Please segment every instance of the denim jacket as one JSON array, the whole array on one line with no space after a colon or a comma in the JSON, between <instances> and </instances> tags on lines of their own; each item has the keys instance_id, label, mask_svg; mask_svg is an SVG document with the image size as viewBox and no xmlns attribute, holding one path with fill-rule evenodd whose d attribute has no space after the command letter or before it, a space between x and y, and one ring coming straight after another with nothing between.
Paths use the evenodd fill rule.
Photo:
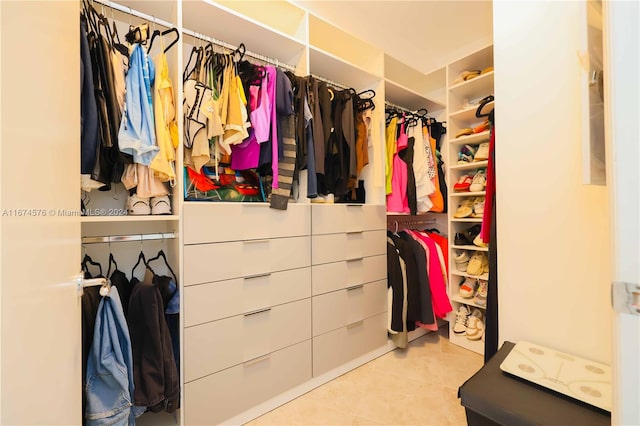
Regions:
<instances>
[{"instance_id":1,"label":"denim jacket","mask_svg":"<svg viewBox=\"0 0 640 426\"><path fill-rule=\"evenodd\" d=\"M133 367L130 336L118 293L117 288L111 287L109 296L102 299L98 307L95 325L93 343L90 350L87 365L86 386L85 390L87 401L85 416L87 425L135 425L135 419L131 411L132 397L134 390Z\"/></svg>"}]
</instances>

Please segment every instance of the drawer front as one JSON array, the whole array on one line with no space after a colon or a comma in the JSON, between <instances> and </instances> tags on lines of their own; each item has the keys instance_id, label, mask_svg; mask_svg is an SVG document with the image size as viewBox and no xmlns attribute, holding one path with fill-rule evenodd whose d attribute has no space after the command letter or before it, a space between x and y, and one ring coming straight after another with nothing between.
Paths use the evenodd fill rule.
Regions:
<instances>
[{"instance_id":1,"label":"drawer front","mask_svg":"<svg viewBox=\"0 0 640 426\"><path fill-rule=\"evenodd\" d=\"M285 238L258 240L252 240L237 242L205 244L184 246L184 280L186 286L249 276L310 266L310 236Z\"/></svg>"},{"instance_id":2,"label":"drawer front","mask_svg":"<svg viewBox=\"0 0 640 426\"><path fill-rule=\"evenodd\" d=\"M185 425L217 425L230 418L237 415L258 404L311 379L311 341L308 340L272 353L268 356L248 362L186 384L184 388L184 405Z\"/></svg>"},{"instance_id":3,"label":"drawer front","mask_svg":"<svg viewBox=\"0 0 640 426\"><path fill-rule=\"evenodd\" d=\"M361 322L335 330L313 338L313 375L317 376L387 344L387 317L386 312L369 318Z\"/></svg>"},{"instance_id":4,"label":"drawer front","mask_svg":"<svg viewBox=\"0 0 640 426\"><path fill-rule=\"evenodd\" d=\"M311 338L311 299L305 299L300 301L278 306L272 308L186 328L184 332L184 363L185 381L191 381L232 366L237 365Z\"/></svg>"},{"instance_id":5,"label":"drawer front","mask_svg":"<svg viewBox=\"0 0 640 426\"><path fill-rule=\"evenodd\" d=\"M313 297L312 303L313 321L313 335L316 336L346 326L387 311L387 282L385 280L360 285Z\"/></svg>"},{"instance_id":6,"label":"drawer front","mask_svg":"<svg viewBox=\"0 0 640 426\"><path fill-rule=\"evenodd\" d=\"M184 321L186 327L250 312L266 307L278 305L311 297L311 267L306 267L285 271L262 274L241 278L185 287L184 292Z\"/></svg>"},{"instance_id":7,"label":"drawer front","mask_svg":"<svg viewBox=\"0 0 640 426\"><path fill-rule=\"evenodd\" d=\"M314 235L349 232L386 229L386 210L384 205L312 205L312 215L311 230Z\"/></svg>"},{"instance_id":8,"label":"drawer front","mask_svg":"<svg viewBox=\"0 0 640 426\"><path fill-rule=\"evenodd\" d=\"M387 275L387 260L386 255L379 255L370 257L357 258L345 261L329 263L325 264L312 266L312 289L313 295L317 295L346 288L355 285L386 279Z\"/></svg>"},{"instance_id":9,"label":"drawer front","mask_svg":"<svg viewBox=\"0 0 640 426\"><path fill-rule=\"evenodd\" d=\"M354 232L336 234L318 235L312 236L312 264L316 265L326 263L356 259L364 257L386 254L386 230Z\"/></svg>"},{"instance_id":10,"label":"drawer front","mask_svg":"<svg viewBox=\"0 0 640 426\"><path fill-rule=\"evenodd\" d=\"M240 241L250 238L256 238L261 239L309 235L311 229L310 206L302 204L289 204L286 211L272 209L265 203L225 203L185 202L184 207L184 244L192 244L233 241Z\"/></svg>"}]
</instances>

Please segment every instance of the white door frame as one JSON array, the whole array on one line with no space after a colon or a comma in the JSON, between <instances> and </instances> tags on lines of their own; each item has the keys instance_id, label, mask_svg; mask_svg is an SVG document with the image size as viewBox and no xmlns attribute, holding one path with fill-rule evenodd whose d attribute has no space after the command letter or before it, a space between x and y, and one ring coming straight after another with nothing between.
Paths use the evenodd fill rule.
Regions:
<instances>
[{"instance_id":1,"label":"white door frame","mask_svg":"<svg viewBox=\"0 0 640 426\"><path fill-rule=\"evenodd\" d=\"M604 27L605 111L607 148L607 180L610 192L612 231L612 282L640 283L640 242L640 191L638 187L640 180L639 166L640 162L639 101L640 60L639 27L640 8L638 1L603 1ZM613 379L614 393L612 425L640 425L640 316L616 313L614 314L613 347Z\"/></svg>"}]
</instances>

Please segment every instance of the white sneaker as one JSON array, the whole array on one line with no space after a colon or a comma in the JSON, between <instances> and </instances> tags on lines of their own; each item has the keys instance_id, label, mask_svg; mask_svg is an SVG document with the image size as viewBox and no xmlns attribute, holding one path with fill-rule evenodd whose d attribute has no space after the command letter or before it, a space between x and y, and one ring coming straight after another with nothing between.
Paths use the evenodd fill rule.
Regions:
<instances>
[{"instance_id":1,"label":"white sneaker","mask_svg":"<svg viewBox=\"0 0 640 426\"><path fill-rule=\"evenodd\" d=\"M467 277L464 282L459 288L459 294L461 297L469 299L474 297L475 292L477 285L478 280L470 277Z\"/></svg>"},{"instance_id":2,"label":"white sneaker","mask_svg":"<svg viewBox=\"0 0 640 426\"><path fill-rule=\"evenodd\" d=\"M468 319L466 331L466 335L467 339L472 340L480 340L484 333L484 325L482 312L478 309L474 309L469 316Z\"/></svg>"},{"instance_id":3,"label":"white sneaker","mask_svg":"<svg viewBox=\"0 0 640 426\"><path fill-rule=\"evenodd\" d=\"M469 309L466 305L461 305L456 313L456 319L455 324L453 330L455 334L464 334L467 332L467 328L468 318L470 317L471 313Z\"/></svg>"},{"instance_id":4,"label":"white sneaker","mask_svg":"<svg viewBox=\"0 0 640 426\"><path fill-rule=\"evenodd\" d=\"M475 304L480 306L485 307L487 302L488 286L488 281L486 280L478 280L479 284L479 287L476 293L474 298L474 302Z\"/></svg>"},{"instance_id":5,"label":"white sneaker","mask_svg":"<svg viewBox=\"0 0 640 426\"><path fill-rule=\"evenodd\" d=\"M466 272L469 262L469 258L468 253L464 250L461 251L456 253L455 259L456 269L461 272Z\"/></svg>"},{"instance_id":6,"label":"white sneaker","mask_svg":"<svg viewBox=\"0 0 640 426\"><path fill-rule=\"evenodd\" d=\"M150 199L151 213L153 215L171 215L171 206L169 196L164 195L166 196L154 197Z\"/></svg>"},{"instance_id":7,"label":"white sneaker","mask_svg":"<svg viewBox=\"0 0 640 426\"><path fill-rule=\"evenodd\" d=\"M151 214L151 210L149 202L149 198L141 198L136 195L138 194L133 194L128 197L127 202L127 211L129 215L147 215Z\"/></svg>"},{"instance_id":8,"label":"white sneaker","mask_svg":"<svg viewBox=\"0 0 640 426\"><path fill-rule=\"evenodd\" d=\"M478 150L475 155L473 161L475 162L488 160L489 156L489 144L490 143L487 142L480 144Z\"/></svg>"},{"instance_id":9,"label":"white sneaker","mask_svg":"<svg viewBox=\"0 0 640 426\"><path fill-rule=\"evenodd\" d=\"M480 192L485 190L486 186L486 171L483 169L477 171L473 178L472 182L469 188L469 192Z\"/></svg>"}]
</instances>

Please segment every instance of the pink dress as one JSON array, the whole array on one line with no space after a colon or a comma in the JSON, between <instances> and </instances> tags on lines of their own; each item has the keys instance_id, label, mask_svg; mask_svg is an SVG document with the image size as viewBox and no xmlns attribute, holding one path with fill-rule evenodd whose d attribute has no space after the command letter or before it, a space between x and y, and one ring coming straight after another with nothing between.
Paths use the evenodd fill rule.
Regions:
<instances>
[{"instance_id":1,"label":"pink dress","mask_svg":"<svg viewBox=\"0 0 640 426\"><path fill-rule=\"evenodd\" d=\"M407 148L408 144L408 138L405 132L404 119L400 124L401 133L397 140L397 147L393 157L393 171L391 185L392 192L387 195L387 212L410 213L407 194L408 174L407 164L399 157L398 153L402 150Z\"/></svg>"}]
</instances>

